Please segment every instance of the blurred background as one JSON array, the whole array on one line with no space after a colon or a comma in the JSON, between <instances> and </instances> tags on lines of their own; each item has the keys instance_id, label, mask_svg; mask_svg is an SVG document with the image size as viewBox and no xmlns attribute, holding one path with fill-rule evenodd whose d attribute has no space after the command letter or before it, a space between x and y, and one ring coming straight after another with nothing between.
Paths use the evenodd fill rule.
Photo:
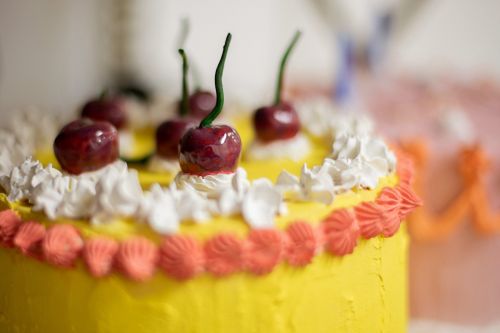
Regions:
<instances>
[{"instance_id":1,"label":"blurred background","mask_svg":"<svg viewBox=\"0 0 500 333\"><path fill-rule=\"evenodd\" d=\"M420 74L459 70L462 75L474 74L500 75L500 2L493 0L293 0L255 0L250 2L242 0L183 1L167 0L39 0L35 1L0 0L0 108L2 117L12 109L33 104L52 112L70 112L86 98L97 93L106 85L127 74L145 82L161 94L173 94L178 90L180 74L176 50L181 18L188 17L191 23L191 31L186 47L199 69L203 83L211 88L213 71L225 32L232 31L234 38L225 76L228 95L252 101L258 96L270 96L279 55L294 31L299 28L305 33L288 71L291 82L323 84L331 84L338 66L338 50L335 33L346 31L358 45L367 44L373 33L379 16L390 13L392 27L384 59L389 71L409 71Z\"/></svg>"},{"instance_id":2,"label":"blurred background","mask_svg":"<svg viewBox=\"0 0 500 333\"><path fill-rule=\"evenodd\" d=\"M13 114L28 106L35 106L47 113L72 116L83 102L100 93L105 87L138 84L158 96L176 96L180 91L181 74L177 52L183 17L190 20L190 32L185 47L195 68L202 86L213 90L213 74L226 32L233 32L233 40L224 75L226 98L249 106L258 105L271 99L280 54L297 28L303 31L303 37L287 70L289 87L301 91L318 91L329 96L353 80L353 61L362 82L353 88L376 118L385 135L395 140L418 135L431 141L429 145L436 156L429 164L428 191L437 211L444 210L463 186L457 178L455 153L472 140L486 149L495 166L489 181L488 196L500 211L500 146L496 135L500 120L500 92L497 82L500 77L500 1L494 0L155 0L0 0L0 124L7 122ZM411 249L410 287L412 332L500 332L500 271L495 255L500 251L500 239L497 234L479 235L465 219L458 230L432 242L414 237ZM434 132L434 124L442 120L445 114L445 127L453 134L446 138ZM454 111L442 113L443 105ZM437 180L447 185L433 187ZM346 52L355 54L346 58Z\"/></svg>"}]
</instances>

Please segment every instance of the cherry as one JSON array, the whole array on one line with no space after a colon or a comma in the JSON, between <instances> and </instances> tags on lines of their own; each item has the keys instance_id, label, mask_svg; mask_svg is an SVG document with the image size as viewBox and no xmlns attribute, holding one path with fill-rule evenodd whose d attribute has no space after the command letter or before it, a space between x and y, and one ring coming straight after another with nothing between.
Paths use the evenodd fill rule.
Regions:
<instances>
[{"instance_id":1,"label":"cherry","mask_svg":"<svg viewBox=\"0 0 500 333\"><path fill-rule=\"evenodd\" d=\"M216 103L213 109L200 123L199 127L189 129L181 139L179 153L179 158L181 169L185 173L204 176L209 174L226 173L234 172L236 168L241 151L241 140L239 135L236 130L229 126L225 125L212 126L212 122L215 120L222 110L224 102L224 95L222 81L222 76L226 57L231 39L231 34L228 34L224 45L223 52L215 73L216 99Z\"/></svg>"},{"instance_id":2,"label":"cherry","mask_svg":"<svg viewBox=\"0 0 500 333\"><path fill-rule=\"evenodd\" d=\"M178 158L179 147L179 143L182 136L186 133L189 128L196 126L194 119L190 118L174 118L165 121L157 128L156 133L156 151L159 156L166 158Z\"/></svg>"},{"instance_id":3,"label":"cherry","mask_svg":"<svg viewBox=\"0 0 500 333\"><path fill-rule=\"evenodd\" d=\"M179 53L182 59L182 97L179 103L179 109L180 117L169 119L160 124L156 131L156 153L161 157L170 159L174 158L178 158L178 148L181 137L184 135L189 128L196 126L194 118L188 116L188 83L187 78L188 64L187 57L183 49L179 49Z\"/></svg>"},{"instance_id":4,"label":"cherry","mask_svg":"<svg viewBox=\"0 0 500 333\"><path fill-rule=\"evenodd\" d=\"M288 139L292 138L300 131L300 123L298 115L293 107L288 103L284 102L277 105L261 107L254 114L253 119L254 129L258 139L264 142L269 142L277 140Z\"/></svg>"},{"instance_id":5,"label":"cherry","mask_svg":"<svg viewBox=\"0 0 500 333\"><path fill-rule=\"evenodd\" d=\"M270 106L265 106L256 110L253 117L253 126L257 137L260 141L267 142L278 140L291 139L300 131L300 121L297 113L292 105L282 100L281 96L282 90L284 69L289 55L294 47L300 36L299 30L294 36L291 42L287 48L283 56L280 64L274 104Z\"/></svg>"},{"instance_id":6,"label":"cherry","mask_svg":"<svg viewBox=\"0 0 500 333\"><path fill-rule=\"evenodd\" d=\"M212 110L215 106L216 102L216 97L211 92L207 91L198 90L190 95L188 100L189 114L194 117L201 119L207 116Z\"/></svg>"},{"instance_id":7,"label":"cherry","mask_svg":"<svg viewBox=\"0 0 500 333\"><path fill-rule=\"evenodd\" d=\"M55 139L53 146L55 155L63 170L69 173L78 175L84 172L97 170L117 160L119 155L119 150L118 133L115 127L108 122L96 121L84 118L76 120L64 126Z\"/></svg>"},{"instance_id":8,"label":"cherry","mask_svg":"<svg viewBox=\"0 0 500 333\"><path fill-rule=\"evenodd\" d=\"M111 123L115 128L120 129L126 125L127 121L127 117L124 100L119 96L108 96L105 92L101 97L92 100L86 103L82 108L81 115L84 118L88 118L97 121L106 121Z\"/></svg>"},{"instance_id":9,"label":"cherry","mask_svg":"<svg viewBox=\"0 0 500 333\"><path fill-rule=\"evenodd\" d=\"M241 150L241 140L239 135L236 130L229 126L225 125L216 125L218 126L190 128L182 138L180 143L179 158L181 169L184 173L194 174L203 176L209 174L234 172L236 169Z\"/></svg>"}]
</instances>

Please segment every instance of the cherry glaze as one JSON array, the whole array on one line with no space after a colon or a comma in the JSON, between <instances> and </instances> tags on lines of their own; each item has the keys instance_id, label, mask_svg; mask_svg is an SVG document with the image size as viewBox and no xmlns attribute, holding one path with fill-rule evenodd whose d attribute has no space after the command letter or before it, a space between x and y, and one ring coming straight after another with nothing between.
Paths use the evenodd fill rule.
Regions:
<instances>
[{"instance_id":1,"label":"cherry glaze","mask_svg":"<svg viewBox=\"0 0 500 333\"><path fill-rule=\"evenodd\" d=\"M81 118L88 118L97 121L106 121L112 124L115 128L120 129L126 125L127 121L127 117L124 100L118 96L109 96L107 97L103 97L89 101L83 107L81 113Z\"/></svg>"},{"instance_id":2,"label":"cherry glaze","mask_svg":"<svg viewBox=\"0 0 500 333\"><path fill-rule=\"evenodd\" d=\"M203 176L211 174L222 173L230 173L236 170L241 150L241 140L239 135L236 130L229 126L225 125L215 125L217 126L190 128L182 138L180 144L179 157L181 169L185 173Z\"/></svg>"},{"instance_id":3,"label":"cherry glaze","mask_svg":"<svg viewBox=\"0 0 500 333\"><path fill-rule=\"evenodd\" d=\"M192 94L188 98L188 115L194 118L201 119L205 117L212 111L215 106L216 102L216 97L211 92L198 90ZM181 114L181 107L182 102L180 100L179 105L179 114Z\"/></svg>"},{"instance_id":4,"label":"cherry glaze","mask_svg":"<svg viewBox=\"0 0 500 333\"><path fill-rule=\"evenodd\" d=\"M68 124L60 131L55 140L53 146L55 155L63 170L71 174L79 175L83 172L94 171L99 169L117 160L119 155L119 149L118 132L116 128L108 122L95 121L85 118L76 120Z\"/></svg>"},{"instance_id":5,"label":"cherry glaze","mask_svg":"<svg viewBox=\"0 0 500 333\"><path fill-rule=\"evenodd\" d=\"M265 142L269 142L273 141L293 138L300 130L300 123L299 118L294 108L288 103L284 102L277 105L261 107L255 111L253 118L253 124L256 135L259 140Z\"/></svg>"},{"instance_id":6,"label":"cherry glaze","mask_svg":"<svg viewBox=\"0 0 500 333\"><path fill-rule=\"evenodd\" d=\"M173 158L177 159L179 150L179 143L182 137L188 129L197 125L193 118L186 117L184 118L175 118L164 121L156 130L156 151L158 155L162 157L171 159Z\"/></svg>"}]
</instances>

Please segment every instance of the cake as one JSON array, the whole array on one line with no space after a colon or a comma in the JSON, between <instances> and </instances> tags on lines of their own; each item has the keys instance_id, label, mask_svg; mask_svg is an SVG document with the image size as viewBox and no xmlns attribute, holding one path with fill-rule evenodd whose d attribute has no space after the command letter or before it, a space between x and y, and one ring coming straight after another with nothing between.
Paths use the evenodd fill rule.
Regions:
<instances>
[{"instance_id":1,"label":"cake","mask_svg":"<svg viewBox=\"0 0 500 333\"><path fill-rule=\"evenodd\" d=\"M299 118L292 104L281 97L283 67L298 38L297 33L282 59L275 104L258 109L253 116L241 115L231 119L233 126L212 123L223 108L222 74L231 36L227 37L222 57L216 72L216 98L214 106L199 118L190 114L186 81L179 116L168 120L178 131L165 131L178 148L178 172L168 168L160 172L146 163L151 156L126 162L118 159L125 121L108 118L104 105L113 105L113 117L122 112L116 103L98 103L98 116L106 119L95 119L95 111L82 111L84 117L65 125L54 140L54 151L35 147L13 131L3 131L0 177L0 267L0 332L404 332L407 325L407 231L403 221L421 202L412 189L412 163L404 153L394 151L371 131L364 118L355 114L332 114L322 118ZM142 151L156 142L156 156L163 159L176 158L158 151L165 137L159 126L155 136L153 130L131 131L133 150ZM298 156L289 145L298 135L304 143ZM250 153L256 146L270 149L265 154ZM272 155L285 146L291 154ZM180 51L186 73L188 56ZM179 119L190 123L181 129Z\"/></svg>"}]
</instances>

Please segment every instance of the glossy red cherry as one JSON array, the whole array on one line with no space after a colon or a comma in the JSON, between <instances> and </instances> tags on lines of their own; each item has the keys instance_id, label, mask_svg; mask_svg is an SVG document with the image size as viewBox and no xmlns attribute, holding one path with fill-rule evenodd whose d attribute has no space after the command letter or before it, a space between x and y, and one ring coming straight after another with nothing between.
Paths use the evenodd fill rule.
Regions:
<instances>
[{"instance_id":1,"label":"glossy red cherry","mask_svg":"<svg viewBox=\"0 0 500 333\"><path fill-rule=\"evenodd\" d=\"M179 156L181 170L185 173L200 175L205 175L217 173L227 173L234 172L237 166L241 150L241 140L239 134L232 127L225 125L217 125L217 126L190 128L182 138L180 143Z\"/></svg>"},{"instance_id":2,"label":"glossy red cherry","mask_svg":"<svg viewBox=\"0 0 500 333\"><path fill-rule=\"evenodd\" d=\"M201 91L199 90L192 94L188 98L188 109L187 114L194 118L201 119L205 117L212 111L215 106L216 102L216 98L211 92L207 91ZM182 100L179 103L179 114L182 115Z\"/></svg>"},{"instance_id":3,"label":"glossy red cherry","mask_svg":"<svg viewBox=\"0 0 500 333\"><path fill-rule=\"evenodd\" d=\"M284 70L289 56L301 35L300 31L297 31L284 53L280 63L274 101L273 105L259 108L254 114L253 121L253 125L256 136L261 141L268 142L293 138L300 131L300 120L293 106L287 103L282 101L282 91L284 74Z\"/></svg>"},{"instance_id":4,"label":"glossy red cherry","mask_svg":"<svg viewBox=\"0 0 500 333\"><path fill-rule=\"evenodd\" d=\"M267 142L292 138L300 131L300 123L298 115L292 106L287 103L282 103L277 105L262 107L255 112L253 118L253 124L256 135L260 141Z\"/></svg>"},{"instance_id":5,"label":"glossy red cherry","mask_svg":"<svg viewBox=\"0 0 500 333\"><path fill-rule=\"evenodd\" d=\"M224 65L231 40L231 34L228 34L223 49L222 55L215 73L215 84L217 96L215 106L207 116L201 120L199 127L189 129L184 135L180 141L179 158L181 169L184 173L193 174L203 176L211 174L224 173L230 173L235 171L241 151L241 140L239 134L232 127L225 125L219 125L213 126L212 123L218 116L222 110L224 102L224 96L222 80Z\"/></svg>"},{"instance_id":6,"label":"glossy red cherry","mask_svg":"<svg viewBox=\"0 0 500 333\"><path fill-rule=\"evenodd\" d=\"M199 118L204 118L212 111L216 104L216 98L213 93L207 91L203 91L199 90L194 93L190 95L188 103L189 103L189 114L194 117Z\"/></svg>"},{"instance_id":7,"label":"glossy red cherry","mask_svg":"<svg viewBox=\"0 0 500 333\"><path fill-rule=\"evenodd\" d=\"M68 124L60 131L55 140L53 146L55 155L63 170L72 174L81 174L82 172L95 171L117 160L119 155L119 150L118 133L115 127L108 122L94 121L85 118L74 121Z\"/></svg>"},{"instance_id":8,"label":"glossy red cherry","mask_svg":"<svg viewBox=\"0 0 500 333\"><path fill-rule=\"evenodd\" d=\"M159 156L166 158L173 158L177 159L179 151L179 143L182 137L186 132L189 128L197 126L193 118L174 118L168 120L164 122L157 128L156 133L156 151Z\"/></svg>"},{"instance_id":9,"label":"glossy red cherry","mask_svg":"<svg viewBox=\"0 0 500 333\"><path fill-rule=\"evenodd\" d=\"M120 129L126 125L127 121L127 117L124 100L118 96L104 96L97 99L91 100L84 105L81 112L82 117L91 119L97 121L106 121L111 123L115 128Z\"/></svg>"}]
</instances>

